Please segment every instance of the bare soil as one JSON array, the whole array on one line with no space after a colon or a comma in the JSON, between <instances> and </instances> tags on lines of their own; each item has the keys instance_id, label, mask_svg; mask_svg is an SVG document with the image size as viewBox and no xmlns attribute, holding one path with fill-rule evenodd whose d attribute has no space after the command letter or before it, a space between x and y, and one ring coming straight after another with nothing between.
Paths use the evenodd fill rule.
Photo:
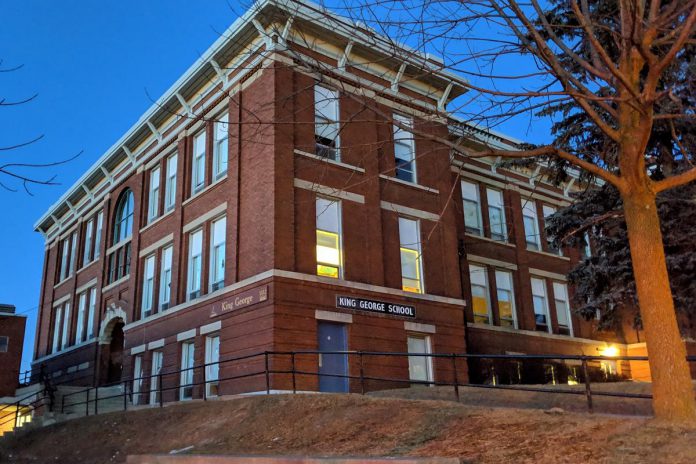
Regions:
<instances>
[{"instance_id":1,"label":"bare soil","mask_svg":"<svg viewBox=\"0 0 696 464\"><path fill-rule=\"evenodd\" d=\"M696 427L679 427L663 425L647 418L577 413L550 414L541 410L480 407L444 401L365 397L357 395L298 395L248 397L215 401L179 403L168 407L107 414L74 420L0 439L0 463L109 463L124 462L127 454L162 453L189 448L186 452L196 454L242 454L336 456L429 456L458 457L469 463L696 463Z\"/></svg>"}]
</instances>

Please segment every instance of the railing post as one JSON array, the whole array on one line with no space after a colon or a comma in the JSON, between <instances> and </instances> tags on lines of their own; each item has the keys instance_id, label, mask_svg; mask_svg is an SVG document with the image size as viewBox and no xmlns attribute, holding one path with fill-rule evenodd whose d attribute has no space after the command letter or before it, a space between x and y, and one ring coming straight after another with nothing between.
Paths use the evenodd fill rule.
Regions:
<instances>
[{"instance_id":1,"label":"railing post","mask_svg":"<svg viewBox=\"0 0 696 464\"><path fill-rule=\"evenodd\" d=\"M123 383L123 401L124 411L127 411L127 394L126 396L127 388L127 383L125 380Z\"/></svg>"},{"instance_id":2,"label":"railing post","mask_svg":"<svg viewBox=\"0 0 696 464\"><path fill-rule=\"evenodd\" d=\"M270 383L269 362L269 355L268 351L264 351L265 365L265 371L266 391L267 395L270 395Z\"/></svg>"},{"instance_id":3,"label":"railing post","mask_svg":"<svg viewBox=\"0 0 696 464\"><path fill-rule=\"evenodd\" d=\"M160 371L158 374L158 388L159 402L159 406L163 408L163 394L162 379L162 375Z\"/></svg>"},{"instance_id":4,"label":"railing post","mask_svg":"<svg viewBox=\"0 0 696 464\"><path fill-rule=\"evenodd\" d=\"M208 366L204 363L203 367L202 365L203 371L203 380L204 378L203 387L203 400L207 402L207 387L208 381L206 373L207 367Z\"/></svg>"},{"instance_id":5,"label":"railing post","mask_svg":"<svg viewBox=\"0 0 696 464\"><path fill-rule=\"evenodd\" d=\"M95 387L95 397L94 414L97 415L98 413L98 387L99 386Z\"/></svg>"},{"instance_id":6,"label":"railing post","mask_svg":"<svg viewBox=\"0 0 696 464\"><path fill-rule=\"evenodd\" d=\"M292 378L292 382L293 394L297 393L296 388L296 372L295 355L295 351L291 352L291 364Z\"/></svg>"},{"instance_id":7,"label":"railing post","mask_svg":"<svg viewBox=\"0 0 696 464\"><path fill-rule=\"evenodd\" d=\"M85 415L88 416L89 416L89 399L91 387L90 389L89 386L86 392L85 411Z\"/></svg>"},{"instance_id":8,"label":"railing post","mask_svg":"<svg viewBox=\"0 0 696 464\"><path fill-rule=\"evenodd\" d=\"M21 402L17 401L16 406L15 418L14 423L14 429L16 429L18 425L19 415L20 407L20 403Z\"/></svg>"},{"instance_id":9,"label":"railing post","mask_svg":"<svg viewBox=\"0 0 696 464\"><path fill-rule=\"evenodd\" d=\"M590 381L587 362L587 358L583 357L582 362L582 368L585 381L585 394L587 401L588 412L593 414L593 402Z\"/></svg>"},{"instance_id":10,"label":"railing post","mask_svg":"<svg viewBox=\"0 0 696 464\"><path fill-rule=\"evenodd\" d=\"M459 402L460 398L458 380L456 361L456 354L452 353L451 357L452 363L453 374L454 390L456 401Z\"/></svg>"},{"instance_id":11,"label":"railing post","mask_svg":"<svg viewBox=\"0 0 696 464\"><path fill-rule=\"evenodd\" d=\"M364 371L363 356L363 352L359 350L359 370L360 380L361 394L364 395L365 393Z\"/></svg>"},{"instance_id":12,"label":"railing post","mask_svg":"<svg viewBox=\"0 0 696 464\"><path fill-rule=\"evenodd\" d=\"M64 412L65 401L65 397L64 394L61 398L61 414L65 413Z\"/></svg>"}]
</instances>

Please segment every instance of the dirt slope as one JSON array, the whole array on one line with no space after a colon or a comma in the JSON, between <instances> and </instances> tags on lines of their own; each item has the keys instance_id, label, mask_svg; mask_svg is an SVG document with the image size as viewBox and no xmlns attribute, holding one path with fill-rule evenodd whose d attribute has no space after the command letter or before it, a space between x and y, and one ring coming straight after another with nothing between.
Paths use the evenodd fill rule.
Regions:
<instances>
[{"instance_id":1,"label":"dirt slope","mask_svg":"<svg viewBox=\"0 0 696 464\"><path fill-rule=\"evenodd\" d=\"M403 455L460 457L471 463L573 463L594 462L617 463L696 463L696 429L664 427L642 418L595 416L571 413L555 415L533 410L473 407L450 402L361 397L354 395L277 395L173 405L165 408L116 413L76 420L0 440L0 463L99 463L124 462L126 454L163 453L192 446L191 453L232 454L357 455L386 456Z\"/></svg>"}]
</instances>

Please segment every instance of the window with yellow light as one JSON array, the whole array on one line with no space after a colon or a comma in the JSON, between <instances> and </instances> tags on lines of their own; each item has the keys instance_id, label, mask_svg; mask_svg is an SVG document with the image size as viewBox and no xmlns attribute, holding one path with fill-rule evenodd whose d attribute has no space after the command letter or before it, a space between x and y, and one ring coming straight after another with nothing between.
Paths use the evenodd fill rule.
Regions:
<instances>
[{"instance_id":1,"label":"window with yellow light","mask_svg":"<svg viewBox=\"0 0 696 464\"><path fill-rule=\"evenodd\" d=\"M326 277L337 278L341 278L341 264L342 258L340 224L340 205L339 201L318 197L316 203L316 245L317 275Z\"/></svg>"}]
</instances>

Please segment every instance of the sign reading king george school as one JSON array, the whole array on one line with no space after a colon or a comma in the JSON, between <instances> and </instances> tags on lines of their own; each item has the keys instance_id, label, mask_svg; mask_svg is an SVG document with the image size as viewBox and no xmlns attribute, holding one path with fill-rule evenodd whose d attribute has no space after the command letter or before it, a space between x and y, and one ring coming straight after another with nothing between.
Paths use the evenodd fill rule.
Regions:
<instances>
[{"instance_id":1,"label":"sign reading king george school","mask_svg":"<svg viewBox=\"0 0 696 464\"><path fill-rule=\"evenodd\" d=\"M373 300L336 295L336 308L359 310L405 317L416 318L416 310L415 306L397 304Z\"/></svg>"}]
</instances>

